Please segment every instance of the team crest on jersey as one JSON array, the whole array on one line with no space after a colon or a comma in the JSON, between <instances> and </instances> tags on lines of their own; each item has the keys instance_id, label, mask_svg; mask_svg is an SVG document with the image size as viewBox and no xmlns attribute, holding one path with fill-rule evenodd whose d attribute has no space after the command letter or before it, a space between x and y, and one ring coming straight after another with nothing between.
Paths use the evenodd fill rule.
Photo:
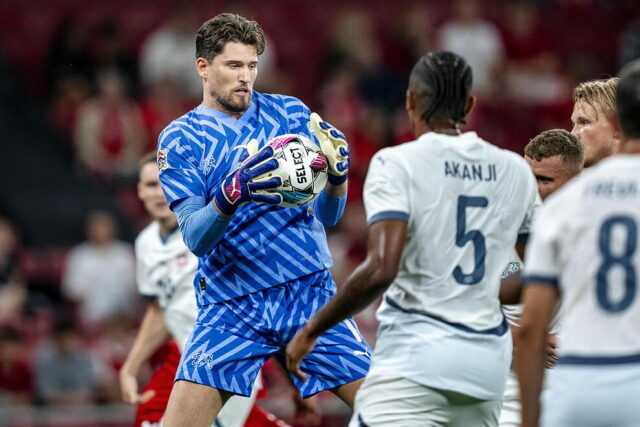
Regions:
<instances>
[{"instance_id":1,"label":"team crest on jersey","mask_svg":"<svg viewBox=\"0 0 640 427\"><path fill-rule=\"evenodd\" d=\"M520 262L512 261L513 262L509 262L505 268L502 273L501 278L503 278L507 277L516 272L521 270L521 266Z\"/></svg>"},{"instance_id":2,"label":"team crest on jersey","mask_svg":"<svg viewBox=\"0 0 640 427\"><path fill-rule=\"evenodd\" d=\"M209 354L203 353L194 353L196 354L192 355L190 359L193 366L197 368L207 365L207 368L211 369L213 365L213 356Z\"/></svg>"},{"instance_id":3,"label":"team crest on jersey","mask_svg":"<svg viewBox=\"0 0 640 427\"><path fill-rule=\"evenodd\" d=\"M167 150L159 150L157 154L157 162L159 170L163 170L168 168Z\"/></svg>"},{"instance_id":4,"label":"team crest on jersey","mask_svg":"<svg viewBox=\"0 0 640 427\"><path fill-rule=\"evenodd\" d=\"M210 170L216 166L216 162L214 158L210 155L209 156L202 160L200 164L200 167L204 173L204 174L208 174Z\"/></svg>"}]
</instances>

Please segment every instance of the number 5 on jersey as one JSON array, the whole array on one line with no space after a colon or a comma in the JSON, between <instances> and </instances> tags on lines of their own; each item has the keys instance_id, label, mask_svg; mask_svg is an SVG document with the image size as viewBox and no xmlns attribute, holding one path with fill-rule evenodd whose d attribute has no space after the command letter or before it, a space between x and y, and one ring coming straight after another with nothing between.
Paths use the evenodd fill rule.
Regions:
<instances>
[{"instance_id":1,"label":"number 5 on jersey","mask_svg":"<svg viewBox=\"0 0 640 427\"><path fill-rule=\"evenodd\" d=\"M484 276L485 272L485 262L486 250L485 239L480 230L471 229L466 231L466 208L485 208L489 205L486 197L478 196L468 196L460 195L458 198L456 227L456 245L463 248L470 240L473 244L474 250L474 270L469 274L464 273L459 265L454 268L453 275L454 279L460 284L465 285L474 285L480 282Z\"/></svg>"}]
</instances>

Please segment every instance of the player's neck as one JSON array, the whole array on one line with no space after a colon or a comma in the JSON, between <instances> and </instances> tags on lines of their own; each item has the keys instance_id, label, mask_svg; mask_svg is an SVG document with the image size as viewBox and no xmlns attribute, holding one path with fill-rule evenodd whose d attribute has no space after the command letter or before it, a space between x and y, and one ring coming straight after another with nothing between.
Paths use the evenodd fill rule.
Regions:
<instances>
[{"instance_id":1,"label":"player's neck","mask_svg":"<svg viewBox=\"0 0 640 427\"><path fill-rule=\"evenodd\" d=\"M456 127L457 128L433 128L429 131L443 134L450 135L460 135L461 133L460 129Z\"/></svg>"},{"instance_id":2,"label":"player's neck","mask_svg":"<svg viewBox=\"0 0 640 427\"><path fill-rule=\"evenodd\" d=\"M428 131L438 133L449 135L460 135L461 133L459 126L459 124L454 122L450 120L430 120L426 127L427 127Z\"/></svg>"},{"instance_id":3,"label":"player's neck","mask_svg":"<svg viewBox=\"0 0 640 427\"><path fill-rule=\"evenodd\" d=\"M628 139L624 140L620 146L619 154L640 154L640 138L635 138L633 139Z\"/></svg>"},{"instance_id":4,"label":"player's neck","mask_svg":"<svg viewBox=\"0 0 640 427\"><path fill-rule=\"evenodd\" d=\"M164 238L168 237L171 233L177 229L178 227L177 219L174 217L169 218L159 219L157 221L159 225L160 231L161 236Z\"/></svg>"},{"instance_id":5,"label":"player's neck","mask_svg":"<svg viewBox=\"0 0 640 427\"><path fill-rule=\"evenodd\" d=\"M414 132L417 138L424 134L428 132L432 132L449 135L460 135L461 133L458 125L447 122L431 122L427 124L422 120L415 120L413 123Z\"/></svg>"},{"instance_id":6,"label":"player's neck","mask_svg":"<svg viewBox=\"0 0 640 427\"><path fill-rule=\"evenodd\" d=\"M244 112L229 111L222 106L215 102L215 100L210 97L204 96L203 99L202 104L207 107L212 109L223 113L235 119L239 119Z\"/></svg>"}]
</instances>

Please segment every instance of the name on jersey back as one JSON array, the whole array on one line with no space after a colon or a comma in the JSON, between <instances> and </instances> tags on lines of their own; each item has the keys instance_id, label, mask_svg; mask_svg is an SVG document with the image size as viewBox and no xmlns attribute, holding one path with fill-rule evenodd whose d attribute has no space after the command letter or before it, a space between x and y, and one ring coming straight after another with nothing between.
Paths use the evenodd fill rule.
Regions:
<instances>
[{"instance_id":1,"label":"name on jersey back","mask_svg":"<svg viewBox=\"0 0 640 427\"><path fill-rule=\"evenodd\" d=\"M452 161L444 161L444 169L445 177L449 176L450 177L464 180L477 181L497 181L496 164L470 164Z\"/></svg>"},{"instance_id":2,"label":"name on jersey back","mask_svg":"<svg viewBox=\"0 0 640 427\"><path fill-rule=\"evenodd\" d=\"M638 190L638 185L637 181L628 181L607 180L603 181L597 181L590 185L586 189L586 195L588 196L600 198L635 198L640 196L640 192Z\"/></svg>"}]
</instances>

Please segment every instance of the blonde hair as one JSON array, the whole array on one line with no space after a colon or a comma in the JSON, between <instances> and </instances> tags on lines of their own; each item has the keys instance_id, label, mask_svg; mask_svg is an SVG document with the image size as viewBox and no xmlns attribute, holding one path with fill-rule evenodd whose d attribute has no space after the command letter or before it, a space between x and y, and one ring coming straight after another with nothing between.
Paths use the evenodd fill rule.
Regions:
<instances>
[{"instance_id":1,"label":"blonde hair","mask_svg":"<svg viewBox=\"0 0 640 427\"><path fill-rule=\"evenodd\" d=\"M615 113L615 93L620 80L617 76L612 78L588 81L579 84L574 88L573 95L573 99L574 103L581 102L585 102L593 108L597 118L599 111L608 116L613 116Z\"/></svg>"}]
</instances>

